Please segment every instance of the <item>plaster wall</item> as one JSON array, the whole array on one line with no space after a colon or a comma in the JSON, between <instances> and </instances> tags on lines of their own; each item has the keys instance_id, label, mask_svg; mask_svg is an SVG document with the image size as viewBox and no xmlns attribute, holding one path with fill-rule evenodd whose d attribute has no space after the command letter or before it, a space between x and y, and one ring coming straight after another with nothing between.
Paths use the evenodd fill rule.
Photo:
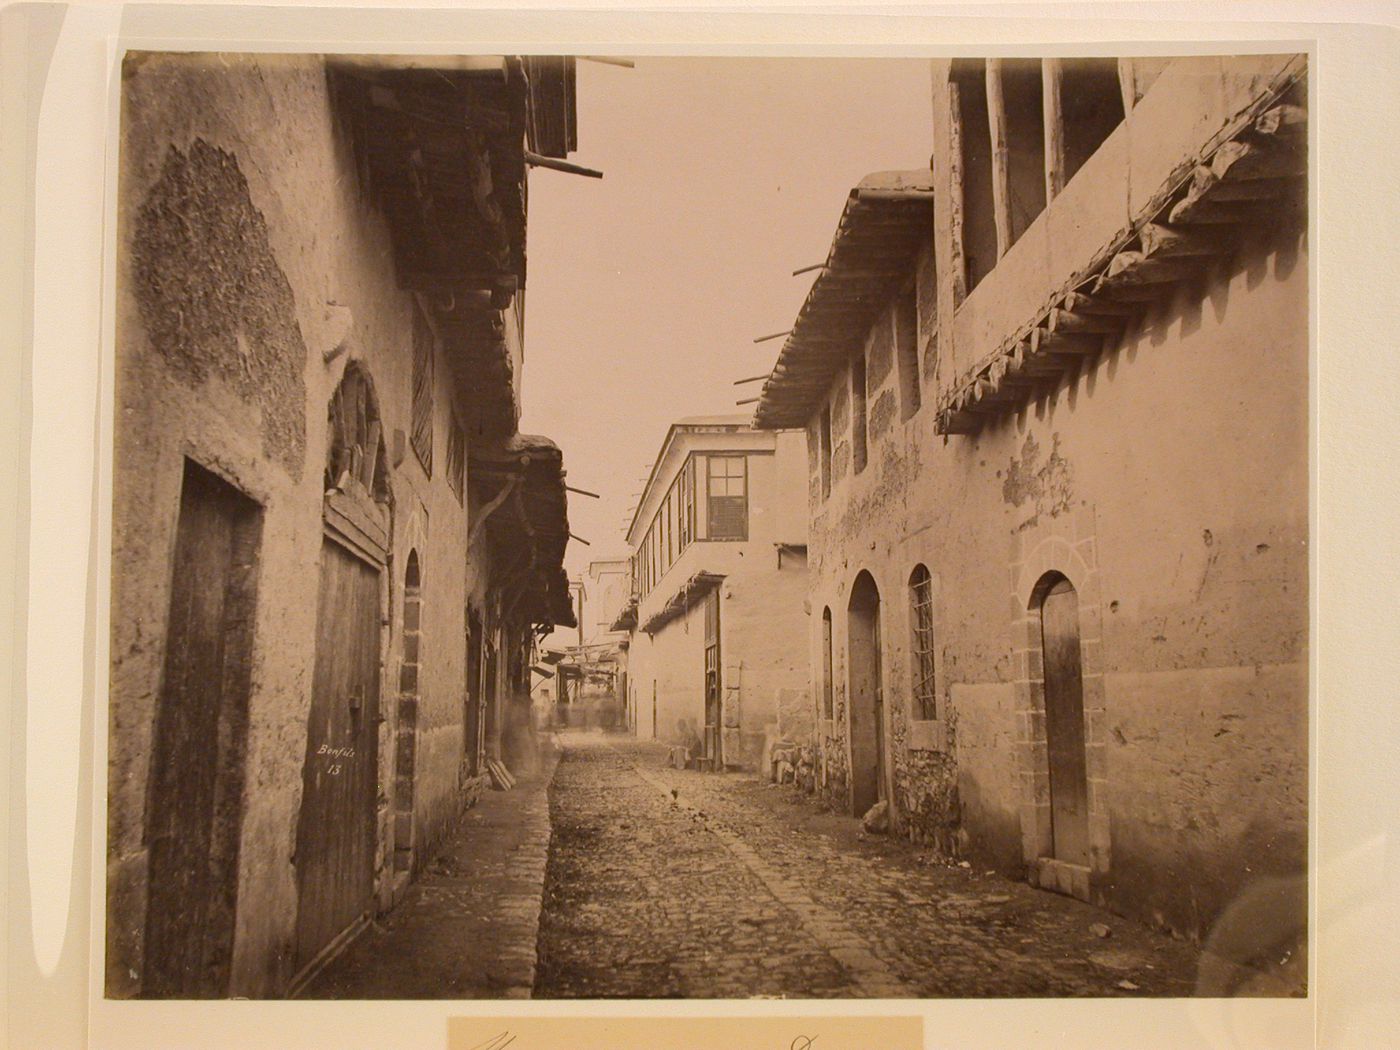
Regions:
<instances>
[{"instance_id":1,"label":"plaster wall","mask_svg":"<svg viewBox=\"0 0 1400 1050\"><path fill-rule=\"evenodd\" d=\"M1231 260L1150 313L1121 342L1047 395L969 437L938 437L928 408L872 437L867 470L841 478L826 501L812 483L810 653L820 674L821 608L833 612L835 718L823 725L824 781L837 802L845 798L847 601L857 572L870 570L881 590L885 697L896 830L1017 872L1025 865L1027 806L1034 804L1034 716L1025 709L1041 674L1026 637L1030 591L1047 568L1065 573L1080 593L1091 782L1101 816L1092 887L1097 900L1195 936L1256 872L1260 847L1276 870L1302 871L1306 836L1307 652L1307 270L1305 238L1287 230L1254 233ZM910 717L909 574L921 562L934 576L938 719L920 724ZM849 377L841 375L829 397L837 402Z\"/></svg>"},{"instance_id":2,"label":"plaster wall","mask_svg":"<svg viewBox=\"0 0 1400 1050\"><path fill-rule=\"evenodd\" d=\"M372 378L388 446L396 430L409 430L412 303L395 281L387 230L356 187L348 147L335 130L320 61L282 56L232 63L209 75L208 60L155 55L131 62L124 75L119 217L111 694L110 699L108 993L123 997L139 991L146 893L144 828L151 729L160 686L170 589L169 570L185 457L221 475L263 508L238 884L237 928L230 995L276 995L291 977L297 899L294 851L314 661L327 407L349 361L359 361ZM445 481L449 364L438 355L435 403L435 471L430 480L412 452L389 467L393 506L390 561L382 574L377 892L388 899L393 843L391 790L401 710L403 575L409 550L417 550L423 570L421 648L416 704L414 821L418 843L429 847L453 808L461 761L465 601L485 593L484 558L464 558L467 513Z\"/></svg>"}]
</instances>

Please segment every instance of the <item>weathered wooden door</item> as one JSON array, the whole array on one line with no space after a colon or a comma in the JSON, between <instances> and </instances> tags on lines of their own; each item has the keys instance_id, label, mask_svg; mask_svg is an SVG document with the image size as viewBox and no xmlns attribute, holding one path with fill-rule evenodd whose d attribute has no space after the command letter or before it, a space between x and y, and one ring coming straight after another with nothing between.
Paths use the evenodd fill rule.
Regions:
<instances>
[{"instance_id":1,"label":"weathered wooden door","mask_svg":"<svg viewBox=\"0 0 1400 1050\"><path fill-rule=\"evenodd\" d=\"M720 611L719 594L715 590L705 600L704 691L704 719L703 754L711 769L719 769L722 765L721 730L722 686L720 668L720 630L719 619Z\"/></svg>"},{"instance_id":2,"label":"weathered wooden door","mask_svg":"<svg viewBox=\"0 0 1400 1050\"><path fill-rule=\"evenodd\" d=\"M1069 581L1062 579L1050 588L1041 605L1041 619L1049 780L1054 858L1086 867L1089 863L1088 802L1080 640L1077 594Z\"/></svg>"},{"instance_id":3,"label":"weathered wooden door","mask_svg":"<svg viewBox=\"0 0 1400 1050\"><path fill-rule=\"evenodd\" d=\"M328 536L322 548L317 644L296 854L299 900L297 931L297 969L303 968L370 909L372 901L377 787L377 718L379 702L379 571Z\"/></svg>"},{"instance_id":4,"label":"weathered wooden door","mask_svg":"<svg viewBox=\"0 0 1400 1050\"><path fill-rule=\"evenodd\" d=\"M147 829L149 856L143 995L155 997L220 997L227 994L235 927L237 880L258 547L261 533L261 512L258 505L203 468L186 463L177 525L163 679L156 707Z\"/></svg>"}]
</instances>

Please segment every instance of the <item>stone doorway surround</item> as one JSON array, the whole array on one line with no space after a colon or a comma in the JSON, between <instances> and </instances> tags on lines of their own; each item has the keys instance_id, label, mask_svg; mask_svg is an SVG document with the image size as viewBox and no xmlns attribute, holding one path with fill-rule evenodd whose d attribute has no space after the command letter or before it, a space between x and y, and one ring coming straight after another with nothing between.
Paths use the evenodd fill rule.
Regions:
<instances>
[{"instance_id":1,"label":"stone doorway surround","mask_svg":"<svg viewBox=\"0 0 1400 1050\"><path fill-rule=\"evenodd\" d=\"M1102 602L1093 509L1084 504L1060 515L1042 517L1011 535L1010 604L1016 720L1015 741L1016 765L1020 782L1020 820L1023 856L1031 884L1092 902L1094 884L1107 876L1110 866L1110 847L1102 644ZM1068 579L1078 593L1088 789L1090 861L1088 868L1054 859L1053 850L1042 643L1039 604L1055 572Z\"/></svg>"}]
</instances>

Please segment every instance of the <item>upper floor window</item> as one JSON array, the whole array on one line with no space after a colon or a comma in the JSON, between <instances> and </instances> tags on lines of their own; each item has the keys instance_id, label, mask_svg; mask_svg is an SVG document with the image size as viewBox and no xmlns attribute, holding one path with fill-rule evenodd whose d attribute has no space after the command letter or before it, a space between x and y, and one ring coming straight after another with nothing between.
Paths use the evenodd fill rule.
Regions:
<instances>
[{"instance_id":1,"label":"upper floor window","mask_svg":"<svg viewBox=\"0 0 1400 1050\"><path fill-rule=\"evenodd\" d=\"M853 359L851 371L852 460L854 472L859 473L864 469L867 461L867 371L865 358L863 352Z\"/></svg>"},{"instance_id":2,"label":"upper floor window","mask_svg":"<svg viewBox=\"0 0 1400 1050\"><path fill-rule=\"evenodd\" d=\"M972 291L1124 118L1124 101L1117 59L957 59L952 63L948 88L950 150L961 163L954 166L953 204L956 228L962 233L953 250L960 263L958 298Z\"/></svg>"},{"instance_id":3,"label":"upper floor window","mask_svg":"<svg viewBox=\"0 0 1400 1050\"><path fill-rule=\"evenodd\" d=\"M910 577L909 590L911 632L912 716L917 720L930 720L936 718L936 685L934 643L933 587L930 573L924 565L917 565Z\"/></svg>"},{"instance_id":4,"label":"upper floor window","mask_svg":"<svg viewBox=\"0 0 1400 1050\"><path fill-rule=\"evenodd\" d=\"M829 401L823 408L820 419L819 444L821 490L822 498L826 499L830 495L831 483L832 449L832 413Z\"/></svg>"},{"instance_id":5,"label":"upper floor window","mask_svg":"<svg viewBox=\"0 0 1400 1050\"><path fill-rule=\"evenodd\" d=\"M900 388L901 419L907 420L917 412L921 403L920 366L918 348L918 314L917 289L912 281L907 288L896 298L894 310L894 328L895 350Z\"/></svg>"},{"instance_id":6,"label":"upper floor window","mask_svg":"<svg viewBox=\"0 0 1400 1050\"><path fill-rule=\"evenodd\" d=\"M712 456L708 457L707 521L709 538L713 540L747 540L747 496L746 457L739 455Z\"/></svg>"}]
</instances>

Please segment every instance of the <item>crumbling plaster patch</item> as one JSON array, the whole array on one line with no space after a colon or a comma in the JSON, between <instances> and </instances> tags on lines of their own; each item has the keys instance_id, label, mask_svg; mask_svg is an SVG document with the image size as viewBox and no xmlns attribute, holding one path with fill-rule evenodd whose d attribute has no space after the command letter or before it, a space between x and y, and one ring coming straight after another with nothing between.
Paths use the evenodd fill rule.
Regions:
<instances>
[{"instance_id":1,"label":"crumbling plaster patch","mask_svg":"<svg viewBox=\"0 0 1400 1050\"><path fill-rule=\"evenodd\" d=\"M266 220L250 199L247 183L233 155L196 138L186 154L173 145L167 151L160 179L152 187L139 211L131 247L133 290L148 338L177 374L196 387L212 376L219 377L259 412L264 451L299 481L306 449L304 372L306 355L291 288L269 245Z\"/></svg>"}]
</instances>

